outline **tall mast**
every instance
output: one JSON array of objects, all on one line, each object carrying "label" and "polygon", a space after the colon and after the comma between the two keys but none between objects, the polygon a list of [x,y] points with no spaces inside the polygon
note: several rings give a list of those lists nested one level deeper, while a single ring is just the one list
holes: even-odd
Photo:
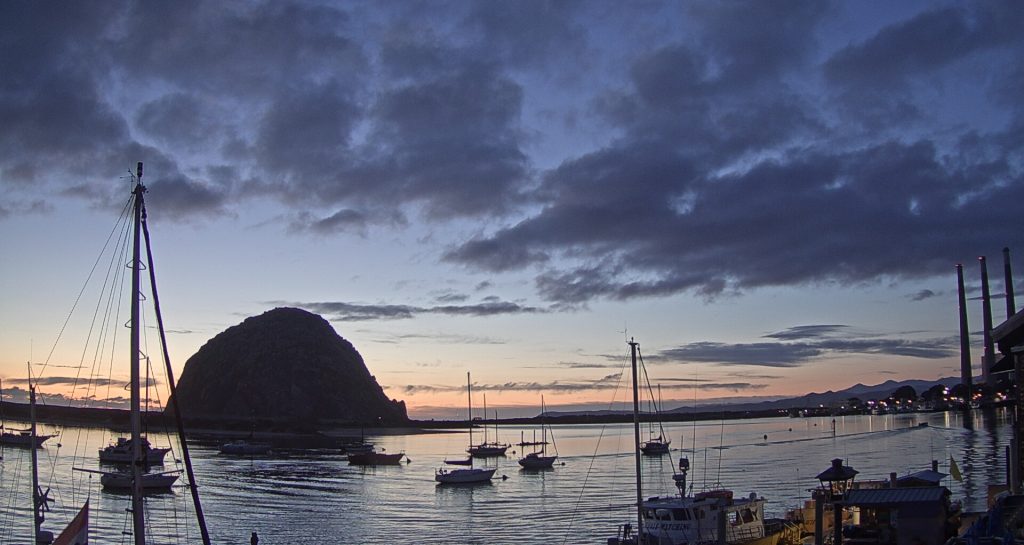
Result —
[{"label": "tall mast", "polygon": [[39,543],[41,535],[41,526],[45,519],[46,500],[45,495],[41,493],[38,477],[38,459],[36,441],[36,394],[34,385],[31,382],[31,374],[29,380],[30,404],[31,470],[32,474],[34,531],[33,535],[35,543]]},{"label": "tall mast", "polygon": [[[472,447],[473,443],[473,430],[472,407],[471,385],[470,372],[467,372],[467,387],[468,409],[469,435],[469,446]],[[469,458],[472,466],[472,453]]]},{"label": "tall mast", "polygon": [[545,411],[545,406],[544,397],[542,393],[541,414],[542,436],[542,453],[546,453],[547,435],[547,429],[545,425],[544,415]]},{"label": "tall mast", "polygon": [[638,543],[642,542],[643,525],[642,512],[642,488],[641,465],[639,411],[638,377],[637,368],[637,357],[638,343],[631,339],[628,344],[631,348],[633,399],[634,433],[635,446],[634,451],[635,458],[637,513],[637,531]]},{"label": "tall mast", "polygon": [[144,204],[145,187],[142,183],[143,163],[139,162],[137,166],[136,185],[133,191],[134,196],[133,253],[131,266],[132,274],[130,348],[131,389],[130,402],[130,414],[132,453],[132,509],[134,544],[145,545],[145,524],[142,491],[142,464],[140,394],[140,247],[141,216]]}]

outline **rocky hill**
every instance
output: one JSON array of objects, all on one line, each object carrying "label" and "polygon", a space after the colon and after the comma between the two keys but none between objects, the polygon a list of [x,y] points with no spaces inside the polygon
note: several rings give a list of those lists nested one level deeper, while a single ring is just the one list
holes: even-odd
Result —
[{"label": "rocky hill", "polygon": [[354,424],[388,424],[405,423],[408,419],[404,402],[388,399],[352,344],[337,334],[331,325],[318,315],[297,308],[276,308],[227,329],[210,340],[186,362],[177,387],[177,395],[184,417],[188,419],[295,422],[307,425],[315,423]]}]

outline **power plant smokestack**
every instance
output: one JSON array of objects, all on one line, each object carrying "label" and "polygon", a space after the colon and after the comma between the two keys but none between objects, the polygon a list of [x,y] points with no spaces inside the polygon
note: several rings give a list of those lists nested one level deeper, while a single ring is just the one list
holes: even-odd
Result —
[{"label": "power plant smokestack", "polygon": [[958,287],[960,338],[961,362],[961,383],[966,387],[967,395],[967,402],[969,407],[970,400],[973,389],[973,384],[971,364],[970,343],[967,313],[966,298],[963,273],[963,267],[960,263],[956,265]]},{"label": "power plant smokestack", "polygon": [[1015,307],[1013,283],[1009,251],[1008,247],[1003,247],[1004,271],[1004,276],[1005,292],[1007,315],[1006,316],[1007,320],[1016,313]]},{"label": "power plant smokestack", "polygon": [[982,280],[983,325],[984,351],[982,369],[983,381],[988,385],[990,372],[995,360],[994,343],[991,334],[992,326],[992,321],[991,300],[990,295],[986,261],[985,255],[979,257]]}]

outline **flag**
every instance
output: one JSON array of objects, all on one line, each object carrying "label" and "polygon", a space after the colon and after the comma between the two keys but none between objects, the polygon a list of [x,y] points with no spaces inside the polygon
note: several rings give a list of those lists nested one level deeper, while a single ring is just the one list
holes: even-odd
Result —
[{"label": "flag", "polygon": [[76,516],[54,541],[52,545],[88,545],[88,518],[89,504],[87,501]]},{"label": "flag", "polygon": [[962,482],[963,480],[962,475],[956,463],[955,459],[954,459],[951,454],[950,459],[950,473],[953,479],[958,482]]}]

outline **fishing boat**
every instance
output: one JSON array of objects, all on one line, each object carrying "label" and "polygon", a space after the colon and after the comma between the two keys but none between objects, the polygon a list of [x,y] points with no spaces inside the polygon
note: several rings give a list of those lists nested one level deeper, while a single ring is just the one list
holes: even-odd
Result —
[{"label": "fishing boat", "polygon": [[[490,482],[497,468],[477,468],[473,467],[473,456],[468,457],[468,467],[450,469],[443,467],[435,470],[435,481],[441,484],[469,484]],[[473,430],[471,384],[470,375],[467,371],[468,422],[469,424],[469,443],[472,447],[472,436]],[[446,463],[452,464],[452,462],[446,461]]]},{"label": "fishing boat", "polygon": [[505,456],[506,452],[511,445],[504,443],[499,443],[497,440],[498,427],[497,418],[497,412],[495,412],[495,441],[489,441],[487,437],[486,412],[486,395],[484,395],[484,409],[485,419],[483,427],[484,433],[484,440],[481,444],[473,445],[471,443],[467,451],[471,457],[490,457]]},{"label": "fishing boat", "polygon": [[[534,446],[541,446],[540,450],[534,450],[518,460],[519,465],[528,470],[549,469],[553,467],[554,463],[558,458],[557,454],[552,456],[547,455],[546,450],[546,446],[548,443],[548,428],[545,424],[544,419],[544,415],[546,410],[542,395],[541,404],[541,419],[542,441],[533,443]],[[554,437],[551,433],[552,443],[554,442]]]},{"label": "fishing boat", "polygon": [[[99,462],[109,464],[127,464],[131,462],[132,458],[132,442],[130,438],[118,437],[115,443],[113,443],[99,450]],[[147,438],[142,436],[142,456],[146,465],[162,465],[165,455],[171,450],[170,448],[152,447]]]},{"label": "fishing boat", "polygon": [[692,494],[687,494],[687,474],[690,468],[689,459],[680,457],[677,473],[672,476],[679,494],[670,496],[643,498],[641,474],[641,452],[637,363],[639,344],[630,339],[633,385],[633,402],[636,480],[636,528],[629,524],[621,525],[616,536],[607,540],[607,545],[687,545],[710,544],[745,545],[776,545],[784,532],[783,526],[766,527],[764,516],[765,499],[753,493],[746,497],[734,497],[733,491],[726,489],[711,489]]}]

